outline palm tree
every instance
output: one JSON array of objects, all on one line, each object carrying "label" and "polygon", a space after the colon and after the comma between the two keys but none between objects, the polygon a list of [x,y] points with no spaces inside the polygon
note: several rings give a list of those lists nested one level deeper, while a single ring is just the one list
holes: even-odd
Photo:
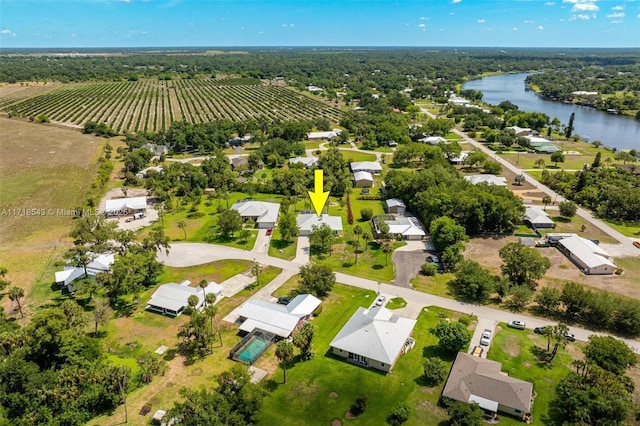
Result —
[{"label": "palm tree", "polygon": [[284,376],[283,380],[283,384],[286,384],[286,363],[293,359],[294,353],[294,347],[292,343],[287,340],[281,340],[276,346],[275,354],[279,361],[282,363]]},{"label": "palm tree", "polygon": [[545,164],[545,163],[544,159],[540,158],[541,159],[536,160],[535,165],[535,167],[540,168],[544,168]]},{"label": "palm tree", "polygon": [[203,299],[205,302],[206,304],[206,297],[207,295],[205,290],[208,286],[209,284],[207,280],[203,279],[199,282],[198,287],[200,287],[202,289],[203,293]]},{"label": "palm tree", "polygon": [[357,240],[353,242],[355,257],[355,264],[359,263],[358,262],[358,253],[361,245],[359,241]]},{"label": "palm tree", "polygon": [[260,264],[254,261],[254,264],[251,270],[251,272],[257,279],[257,285],[260,286],[260,273],[262,272],[262,268]]},{"label": "palm tree", "polygon": [[24,296],[24,292],[22,288],[18,287],[11,287],[9,290],[8,295],[9,299],[16,302],[18,306],[19,311],[21,315],[21,317],[24,317],[20,300]]},{"label": "palm tree", "polygon": [[549,195],[545,195],[542,199],[542,201],[544,205],[544,209],[546,212],[546,209],[547,205],[551,203],[552,200],[550,196]]},{"label": "palm tree", "polygon": [[[216,315],[217,315],[217,306],[214,305],[216,298],[215,294],[209,292],[206,296],[205,300],[207,304],[204,311],[206,316],[210,318],[210,332],[213,336],[213,326],[215,321],[217,333],[222,347],[223,347],[223,343],[219,326]],[[211,352],[213,352],[213,340],[211,337]]]},{"label": "palm tree", "polygon": [[188,297],[188,304],[192,311],[193,311],[199,302],[199,300],[198,296],[194,295],[192,295]]},{"label": "palm tree", "polygon": [[4,290],[10,283],[11,282],[5,279],[7,272],[8,274],[8,270],[5,266],[0,266],[0,290]]},{"label": "palm tree", "polygon": [[556,355],[559,348],[560,347],[564,348],[566,346],[567,342],[566,334],[568,333],[569,329],[567,325],[561,323],[553,327],[553,332],[552,339],[554,343],[553,350],[548,361],[549,363],[553,360]]},{"label": "palm tree", "polygon": [[184,236],[185,241],[187,239],[186,230],[187,223],[183,220],[181,220],[177,222],[177,226],[181,229],[183,230]]},{"label": "palm tree", "polygon": [[384,243],[382,247],[382,252],[385,253],[386,266],[388,266],[388,254],[392,252],[393,250],[390,244],[387,242],[388,243]]},{"label": "palm tree", "polygon": [[363,229],[360,225],[357,225],[353,228],[353,232],[357,237],[359,241],[360,235],[364,234],[363,233]]},{"label": "palm tree", "polygon": [[362,236],[363,242],[364,240],[364,246],[366,252],[368,244],[367,242],[371,239],[371,234],[367,232],[363,232]]}]

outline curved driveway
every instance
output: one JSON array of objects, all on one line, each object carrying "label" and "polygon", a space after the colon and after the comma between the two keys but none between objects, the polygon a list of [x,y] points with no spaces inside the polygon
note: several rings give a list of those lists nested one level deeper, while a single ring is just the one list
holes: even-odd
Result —
[{"label": "curved driveway", "polygon": [[[437,306],[461,312],[478,316],[478,319],[486,319],[497,322],[507,322],[515,319],[526,321],[528,328],[540,327],[554,324],[553,322],[540,318],[518,314],[514,314],[484,306],[470,304],[405,288],[358,277],[342,273],[336,273],[337,282],[344,284],[374,291],[380,291],[385,294],[403,298],[421,306]],[[297,272],[302,263],[294,261],[289,261],[262,254],[229,247],[202,243],[175,243],[171,245],[169,256],[163,251],[158,252],[158,260],[168,266],[181,267],[197,265],[225,259],[242,259],[279,267],[288,273]],[[578,340],[586,341],[591,334],[607,335],[576,327],[570,327]],[[636,353],[640,353],[640,341],[628,339],[623,339]]]}]

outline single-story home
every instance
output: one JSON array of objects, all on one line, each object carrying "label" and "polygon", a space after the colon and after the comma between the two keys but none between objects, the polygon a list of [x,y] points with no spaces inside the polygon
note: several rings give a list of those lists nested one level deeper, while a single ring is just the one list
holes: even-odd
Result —
[{"label": "single-story home", "polygon": [[190,296],[194,295],[198,297],[198,303],[194,308],[200,309],[204,306],[205,299],[204,294],[213,293],[218,298],[221,294],[223,288],[214,282],[209,282],[208,286],[204,288],[204,293],[202,288],[190,286],[191,282],[186,280],[179,284],[171,283],[161,285],[153,294],[147,305],[146,309],[167,315],[174,316],[180,315],[188,304],[188,300]]},{"label": "single-story home", "polygon": [[551,219],[550,219],[544,210],[534,206],[526,206],[524,221],[528,223],[531,227],[536,228],[554,228],[555,222]]},{"label": "single-story home", "polygon": [[287,338],[306,321],[310,319],[312,314],[321,303],[319,299],[309,294],[300,294],[291,300],[287,305],[283,305],[255,299],[251,299],[243,304],[238,311],[239,318],[242,323],[239,328],[243,331],[248,333],[252,332],[256,328],[270,332],[282,338]]},{"label": "single-story home", "polygon": [[619,268],[610,260],[611,255],[605,250],[590,240],[575,235],[567,238],[563,238],[558,241],[558,248],[571,260],[582,269],[585,274],[594,275],[611,275]]},{"label": "single-story home", "polygon": [[144,197],[134,197],[115,199],[107,200],[105,204],[105,215],[108,217],[132,215],[136,213],[146,213],[147,205],[147,197],[143,196]]},{"label": "single-story home", "polygon": [[366,161],[362,162],[350,162],[350,166],[353,173],[361,171],[367,172],[373,174],[380,174],[382,171],[382,167],[379,162],[375,161],[373,162]]},{"label": "single-story home", "polygon": [[393,199],[389,199],[385,200],[385,208],[387,212],[387,213],[396,214],[404,214],[406,211],[406,206],[403,201],[397,198],[391,198]]},{"label": "single-story home", "polygon": [[425,137],[418,139],[418,142],[424,143],[432,145],[437,145],[442,142],[442,143],[446,143],[447,141],[446,139],[440,136],[427,136],[429,137]]},{"label": "single-story home", "polygon": [[[114,262],[114,253],[103,253],[99,254],[87,253],[87,256],[92,260],[87,265],[86,270],[88,276],[94,276],[101,272],[110,272],[112,266]],[[70,291],[74,291],[70,285],[73,281],[84,276],[84,268],[75,266],[65,266],[64,270],[62,271],[55,272],[55,282],[62,287],[68,287]]]},{"label": "single-story home", "polygon": [[297,224],[300,236],[308,236],[312,231],[314,226],[319,226],[323,224],[327,224],[332,229],[336,235],[340,235],[343,229],[342,224],[342,216],[330,216],[327,214],[322,214],[319,216],[314,213],[300,213],[297,217]]},{"label": "single-story home", "polygon": [[389,234],[400,237],[404,240],[420,240],[426,236],[426,234],[422,225],[416,217],[396,217],[395,220],[387,220],[383,221],[389,226]]},{"label": "single-story home", "polygon": [[501,363],[459,352],[453,365],[441,396],[465,403],[477,403],[485,412],[494,413],[501,412],[515,416],[524,420],[530,418],[533,401],[533,384],[529,382],[508,376],[501,371]]},{"label": "single-story home", "polygon": [[459,106],[463,106],[468,107],[472,106],[472,103],[468,100],[464,98],[456,96],[455,94],[451,94],[449,99],[448,102],[454,105]]},{"label": "single-story home", "polygon": [[158,145],[150,143],[148,143],[140,147],[146,149],[152,153],[155,157],[161,157],[162,155],[166,155],[168,152],[168,147],[165,145]]},{"label": "single-story home", "polygon": [[318,158],[311,156],[307,157],[297,157],[289,159],[289,165],[298,164],[302,164],[305,168],[309,169],[310,168],[316,167],[318,162]]},{"label": "single-story home", "polygon": [[359,188],[370,188],[374,186],[374,179],[371,173],[362,171],[354,172],[354,187]]},{"label": "single-story home", "polygon": [[506,178],[501,176],[497,176],[490,174],[481,174],[479,175],[470,175],[464,176],[464,179],[475,185],[478,184],[485,184],[497,186],[507,186]]},{"label": "single-story home", "polygon": [[249,168],[249,164],[248,159],[247,157],[235,157],[237,158],[232,158],[230,161],[232,169],[235,170],[242,167],[245,167],[245,170]]},{"label": "single-story home", "polygon": [[533,136],[538,133],[536,131],[535,133],[532,129],[528,128],[524,128],[517,126],[510,126],[506,128],[514,130],[516,136],[519,137]]},{"label": "single-story home", "polygon": [[525,138],[529,140],[532,149],[537,152],[544,153],[552,153],[562,151],[562,149],[548,140],[542,137],[534,136],[525,136]]},{"label": "single-story home", "polygon": [[333,354],[358,364],[383,371],[390,372],[400,355],[411,349],[415,343],[411,335],[417,320],[398,316],[386,308],[380,306],[376,306],[368,309],[360,306],[336,336],[330,344]]},{"label": "single-story home", "polygon": [[312,93],[317,94],[323,92],[323,89],[319,87],[312,85],[311,85],[307,87],[307,90]]},{"label": "single-story home", "polygon": [[159,174],[163,172],[163,167],[161,166],[152,166],[142,170],[136,174],[136,177],[141,178],[147,178],[150,171],[152,171]]},{"label": "single-story home", "polygon": [[451,163],[457,165],[461,165],[465,163],[468,157],[469,151],[461,151],[459,155],[455,156],[453,156],[450,158],[445,156],[448,160]]},{"label": "single-story home", "polygon": [[330,131],[325,131],[311,132],[307,133],[307,138],[310,140],[330,140],[335,138],[341,133],[341,129],[333,129]]},{"label": "single-story home", "polygon": [[231,146],[240,146],[251,141],[254,137],[251,135],[245,135],[241,137],[237,136],[229,140],[228,143]]},{"label": "single-story home", "polygon": [[262,229],[271,228],[275,226],[279,215],[280,204],[253,200],[242,200],[235,203],[231,206],[231,209],[238,211],[243,220],[252,220],[256,222],[257,228]]}]

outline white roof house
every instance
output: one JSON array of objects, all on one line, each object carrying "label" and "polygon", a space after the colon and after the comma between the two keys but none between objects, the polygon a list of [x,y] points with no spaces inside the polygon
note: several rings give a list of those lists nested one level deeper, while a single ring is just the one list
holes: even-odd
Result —
[{"label": "white roof house", "polygon": [[342,131],[341,129],[333,129],[330,131],[325,131],[311,132],[307,133],[307,137],[309,140],[316,139],[332,139],[338,136]]},{"label": "white roof house", "polygon": [[532,129],[528,128],[524,128],[517,126],[509,126],[508,129],[513,129],[517,137],[518,136],[529,136],[533,133]]},{"label": "white roof house", "polygon": [[431,136],[427,137],[424,137],[420,139],[418,139],[418,143],[419,142],[425,143],[433,145],[438,145],[440,142],[445,143],[448,141],[446,139],[440,136]]},{"label": "white roof house", "polygon": [[314,226],[319,226],[325,223],[336,233],[341,233],[343,229],[342,224],[342,216],[331,216],[327,214],[321,214],[319,218],[316,213],[300,213],[297,218],[297,225],[301,236],[309,235]]},{"label": "white roof house", "polygon": [[384,222],[389,226],[389,233],[395,235],[402,235],[404,239],[411,240],[416,240],[421,239],[426,236],[426,234],[421,224],[417,218],[413,217],[396,217],[395,220],[389,220]]},{"label": "white roof house", "polygon": [[360,307],[348,321],[332,341],[330,345],[333,349],[333,353],[337,355],[371,367],[385,371],[390,371],[400,354],[407,350],[407,344],[417,320],[398,316],[384,307],[375,307],[368,309]]},{"label": "white roof house", "polygon": [[289,337],[299,324],[301,320],[305,320],[309,318],[322,301],[310,294],[301,294],[292,299],[289,304],[285,305],[276,304],[261,300],[253,299],[248,301],[241,306],[238,312],[239,318],[244,321],[240,326],[240,330],[250,332],[257,328],[273,333],[281,337],[285,338]]},{"label": "white roof house", "polygon": [[380,163],[376,161],[373,162],[366,161],[362,162],[351,162],[350,165],[352,172],[364,171],[373,174],[378,174],[382,172],[382,167]]},{"label": "white roof house", "polygon": [[[147,309],[168,315],[175,316],[180,315],[188,304],[189,297],[193,295],[197,296],[199,300],[195,308],[200,310],[204,303],[203,290],[199,287],[191,287],[188,280],[181,283],[182,284],[170,283],[161,285],[153,294],[147,305]],[[214,282],[209,282],[208,286],[204,290],[204,294],[212,293],[219,297],[223,288]]]},{"label": "white roof house", "polygon": [[163,167],[161,166],[152,166],[142,170],[136,174],[136,177],[141,178],[145,178],[149,175],[149,171],[154,171],[157,173],[162,173],[163,171]]},{"label": "white roof house", "polygon": [[105,204],[105,213],[107,216],[116,215],[120,215],[133,214],[134,212],[146,210],[147,206],[147,197],[143,196],[144,197],[134,197],[115,199],[107,200]]},{"label": "white roof house", "polygon": [[483,174],[479,175],[470,175],[464,176],[464,179],[475,185],[478,184],[485,183],[489,185],[502,186],[507,186],[506,179],[505,177],[492,175],[493,174]]},{"label": "white roof house", "polygon": [[531,144],[547,143],[551,143],[549,140],[543,137],[528,135],[530,136],[523,136],[527,139],[528,139]]},{"label": "white roof house", "polygon": [[316,166],[318,162],[318,158],[311,156],[307,157],[297,157],[289,159],[289,163],[290,165],[297,164],[303,164],[305,168],[311,168]]},{"label": "white roof house", "polygon": [[585,274],[600,274],[602,275],[613,274],[618,267],[610,260],[611,255],[606,251],[590,240],[577,236],[571,236],[566,238],[561,239],[558,243],[559,248],[566,253],[569,258],[581,268]]},{"label": "white roof house", "polygon": [[312,93],[319,93],[323,91],[323,89],[319,87],[312,85],[311,85],[307,87],[307,90]]},{"label": "white roof house", "polygon": [[266,228],[275,226],[279,214],[280,204],[253,200],[244,200],[234,203],[231,207],[231,209],[238,211],[241,217],[245,220],[253,219],[256,223],[258,228]]},{"label": "white roof house", "polygon": [[396,198],[391,198],[393,199],[389,199],[385,200],[385,207],[387,212],[390,213],[403,214],[406,210],[406,206],[404,202],[400,199]]},{"label": "white roof house", "polygon": [[[87,264],[87,275],[94,276],[101,272],[109,272],[114,262],[114,253],[104,253],[100,254],[86,253],[93,260]],[[55,272],[55,282],[62,286],[69,286],[70,283],[84,275],[84,267],[66,266],[64,270],[62,271]]]},{"label": "white roof house", "polygon": [[524,220],[532,226],[536,228],[554,228],[554,221],[548,217],[545,211],[538,207],[532,206],[527,206],[525,212],[525,216]]},{"label": "white roof house", "polygon": [[354,178],[355,186],[358,187],[368,186],[367,187],[373,186],[374,180],[374,179],[371,173],[363,171],[359,171],[354,173]]},{"label": "white roof house", "polygon": [[458,165],[462,164],[466,161],[468,157],[469,151],[461,151],[459,155],[450,157],[450,158],[445,155],[449,162],[453,164],[458,164]]}]

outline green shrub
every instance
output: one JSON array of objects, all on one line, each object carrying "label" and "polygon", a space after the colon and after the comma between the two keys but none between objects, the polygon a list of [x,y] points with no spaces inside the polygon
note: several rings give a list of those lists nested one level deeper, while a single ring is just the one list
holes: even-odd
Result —
[{"label": "green shrub", "polygon": [[421,273],[427,276],[432,276],[436,275],[437,271],[437,266],[431,263],[424,263],[421,267]]}]

